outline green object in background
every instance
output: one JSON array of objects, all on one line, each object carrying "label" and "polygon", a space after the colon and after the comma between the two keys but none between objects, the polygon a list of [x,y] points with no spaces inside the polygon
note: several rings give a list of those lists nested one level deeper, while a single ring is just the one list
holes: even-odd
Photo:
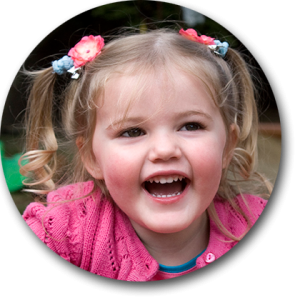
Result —
[{"label": "green object in background", "polygon": [[2,141],[0,141],[1,159],[4,174],[7,185],[10,192],[14,192],[19,190],[23,188],[23,186],[22,182],[25,178],[24,176],[20,174],[19,169],[18,161],[22,154],[20,153],[15,154],[11,157],[5,157],[4,152],[4,145]]}]

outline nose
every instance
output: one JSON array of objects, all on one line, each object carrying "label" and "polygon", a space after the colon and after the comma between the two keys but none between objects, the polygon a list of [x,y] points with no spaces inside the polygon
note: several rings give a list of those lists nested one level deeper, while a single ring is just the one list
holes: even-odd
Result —
[{"label": "nose", "polygon": [[179,159],[181,156],[181,149],[176,137],[175,138],[172,134],[170,135],[166,133],[161,133],[163,134],[158,134],[155,136],[153,138],[150,142],[149,160],[153,162],[160,161],[167,161],[171,159]]}]

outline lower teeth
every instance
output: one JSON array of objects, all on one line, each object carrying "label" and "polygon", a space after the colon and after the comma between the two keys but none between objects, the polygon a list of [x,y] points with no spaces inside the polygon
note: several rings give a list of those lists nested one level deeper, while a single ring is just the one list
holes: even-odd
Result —
[{"label": "lower teeth", "polygon": [[179,195],[182,193],[180,192],[176,193],[175,193],[171,195],[160,195],[152,194],[152,196],[162,198],[170,197],[174,196]]}]

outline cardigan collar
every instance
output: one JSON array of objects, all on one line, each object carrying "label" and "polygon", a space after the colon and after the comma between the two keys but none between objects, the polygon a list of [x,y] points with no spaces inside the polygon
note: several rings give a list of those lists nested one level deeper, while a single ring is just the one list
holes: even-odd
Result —
[{"label": "cardigan collar", "polygon": [[[115,231],[115,243],[114,245],[117,253],[121,253],[122,258],[119,263],[120,266],[117,279],[131,281],[150,281],[156,274],[158,272],[159,266],[158,262],[151,256],[137,235],[128,217],[113,203],[115,212],[115,221],[116,226],[112,227]],[[229,240],[220,231],[214,222],[210,218],[210,230],[208,246],[204,252],[197,259],[196,269],[203,267],[211,263],[231,249],[235,243],[227,242],[223,242]],[[120,270],[129,270],[126,274]]]}]

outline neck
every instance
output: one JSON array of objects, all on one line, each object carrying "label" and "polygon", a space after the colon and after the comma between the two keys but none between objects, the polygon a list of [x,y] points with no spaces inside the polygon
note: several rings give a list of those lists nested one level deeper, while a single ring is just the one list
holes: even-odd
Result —
[{"label": "neck", "polygon": [[131,222],[137,234],[152,257],[156,259],[158,263],[168,266],[174,266],[183,264],[192,259],[200,253],[207,247],[209,239],[209,219],[206,212],[204,214],[192,223],[189,227],[182,231],[173,233],[159,233],[151,231],[135,223],[131,219]]}]

